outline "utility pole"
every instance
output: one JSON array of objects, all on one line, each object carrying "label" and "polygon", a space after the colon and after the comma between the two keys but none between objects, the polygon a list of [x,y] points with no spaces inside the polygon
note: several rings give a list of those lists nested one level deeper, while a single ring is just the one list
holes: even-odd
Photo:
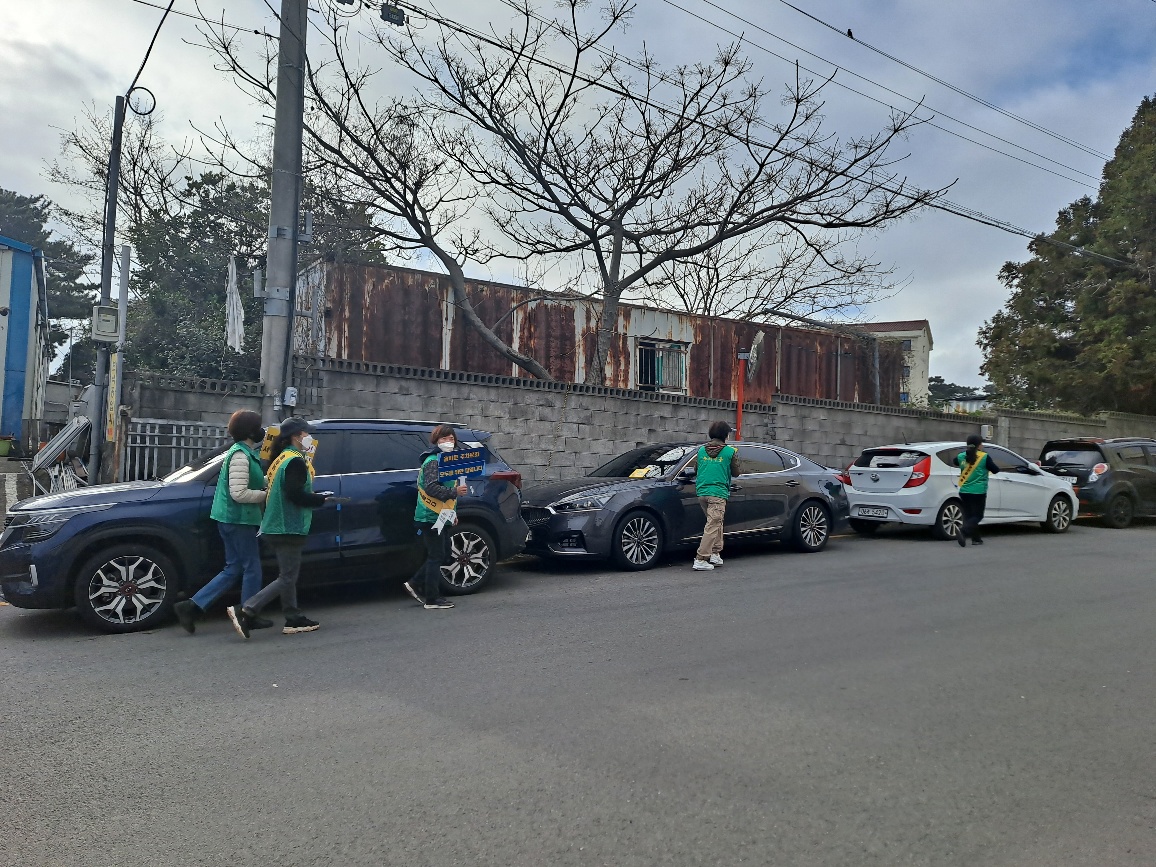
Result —
[{"label": "utility pole", "polygon": [[284,391],[289,384],[296,299],[297,250],[302,188],[302,147],[304,104],[304,76],[308,5],[307,0],[281,0],[275,120],[273,150],[266,282],[262,331],[261,372],[266,409],[275,415],[281,410]]},{"label": "utility pole", "polygon": [[[122,135],[125,116],[126,100],[124,96],[116,96],[114,122],[107,176],[104,226],[103,230],[100,305],[105,307],[110,303],[113,265],[115,253],[115,230],[117,215]],[[107,343],[98,343],[93,395],[88,409],[91,422],[89,460],[86,471],[89,484],[97,483],[100,464],[101,448],[103,442],[105,402],[108,378],[110,353]]]}]

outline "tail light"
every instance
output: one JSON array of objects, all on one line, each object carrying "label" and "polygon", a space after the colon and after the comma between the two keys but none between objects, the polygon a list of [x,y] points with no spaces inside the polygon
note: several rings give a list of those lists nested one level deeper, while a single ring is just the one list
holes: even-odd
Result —
[{"label": "tail light", "polygon": [[850,475],[850,468],[855,465],[852,462],[845,470],[836,473],[836,478],[843,484],[847,486],[852,486],[852,481]]},{"label": "tail light", "polygon": [[1096,464],[1093,468],[1091,473],[1088,479],[1089,483],[1097,481],[1100,477],[1110,469],[1109,464],[1101,462]]},{"label": "tail light", "polygon": [[904,484],[903,488],[911,488],[920,486],[926,483],[931,471],[931,459],[928,455],[913,466],[910,479]]},{"label": "tail light", "polygon": [[522,486],[522,476],[518,471],[499,471],[493,472],[490,476],[492,479],[509,482],[520,490]]}]

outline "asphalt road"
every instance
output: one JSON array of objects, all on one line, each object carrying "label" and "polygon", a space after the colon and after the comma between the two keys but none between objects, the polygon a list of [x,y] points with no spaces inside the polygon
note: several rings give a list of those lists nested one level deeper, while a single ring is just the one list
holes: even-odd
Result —
[{"label": "asphalt road", "polygon": [[264,632],[243,643],[220,616],[189,637],[176,627],[121,637],[87,633],[71,614],[0,609],[0,772],[0,863],[7,865],[644,865],[1156,865],[1156,778],[1153,752],[1156,525],[1123,531],[1081,525],[1059,538],[1028,528],[993,530],[985,547],[962,549],[909,533],[841,539],[816,556],[764,548],[734,553],[717,573],[692,573],[686,558],[638,576],[592,567],[544,570],[534,561],[507,567],[493,588],[447,612],[425,612],[393,588],[307,599],[321,631],[297,637]]}]

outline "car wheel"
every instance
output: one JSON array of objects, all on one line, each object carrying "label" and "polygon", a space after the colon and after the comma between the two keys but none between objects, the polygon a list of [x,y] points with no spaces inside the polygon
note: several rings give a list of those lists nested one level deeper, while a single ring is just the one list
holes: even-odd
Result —
[{"label": "car wheel", "polygon": [[649,569],[655,565],[663,552],[663,533],[657,519],[652,515],[644,511],[635,511],[627,514],[620,520],[613,537],[613,556],[616,564],[623,569],[633,571]]},{"label": "car wheel", "polygon": [[936,539],[943,541],[955,540],[962,530],[963,518],[962,503],[957,499],[951,499],[943,504],[938,513],[933,528],[933,533]]},{"label": "car wheel", "polygon": [[1062,533],[1067,531],[1072,524],[1073,512],[1070,500],[1062,495],[1056,495],[1048,506],[1047,518],[1043,523],[1043,528],[1052,533]]},{"label": "car wheel", "polygon": [[179,589],[178,573],[171,560],[158,550],[147,546],[132,544],[121,544],[104,549],[88,559],[78,571],[74,588],[75,600],[81,618],[88,624],[109,633],[124,633],[149,629],[163,622],[168,616]]},{"label": "car wheel", "polygon": [[824,505],[815,501],[804,502],[796,514],[793,527],[792,540],[796,549],[805,553],[814,553],[822,550],[826,545],[830,536],[830,520],[828,511]]},{"label": "car wheel", "polygon": [[1103,516],[1103,521],[1109,528],[1122,529],[1128,527],[1132,522],[1134,515],[1134,505],[1130,497],[1126,494],[1121,493],[1114,496],[1109,502]]},{"label": "car wheel", "polygon": [[444,592],[450,595],[467,595],[478,591],[488,582],[493,572],[496,556],[496,547],[490,534],[479,526],[463,523],[451,533],[449,541],[450,563],[442,568],[442,587]]},{"label": "car wheel", "polygon": [[880,522],[851,518],[849,521],[852,530],[858,534],[866,536],[874,535],[881,526]]}]

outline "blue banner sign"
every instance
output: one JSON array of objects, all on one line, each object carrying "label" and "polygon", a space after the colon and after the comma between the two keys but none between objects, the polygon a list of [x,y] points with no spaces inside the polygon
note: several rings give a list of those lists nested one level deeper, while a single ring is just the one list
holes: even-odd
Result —
[{"label": "blue banner sign", "polygon": [[439,480],[481,476],[484,472],[485,466],[484,453],[483,449],[462,449],[439,454]]}]

